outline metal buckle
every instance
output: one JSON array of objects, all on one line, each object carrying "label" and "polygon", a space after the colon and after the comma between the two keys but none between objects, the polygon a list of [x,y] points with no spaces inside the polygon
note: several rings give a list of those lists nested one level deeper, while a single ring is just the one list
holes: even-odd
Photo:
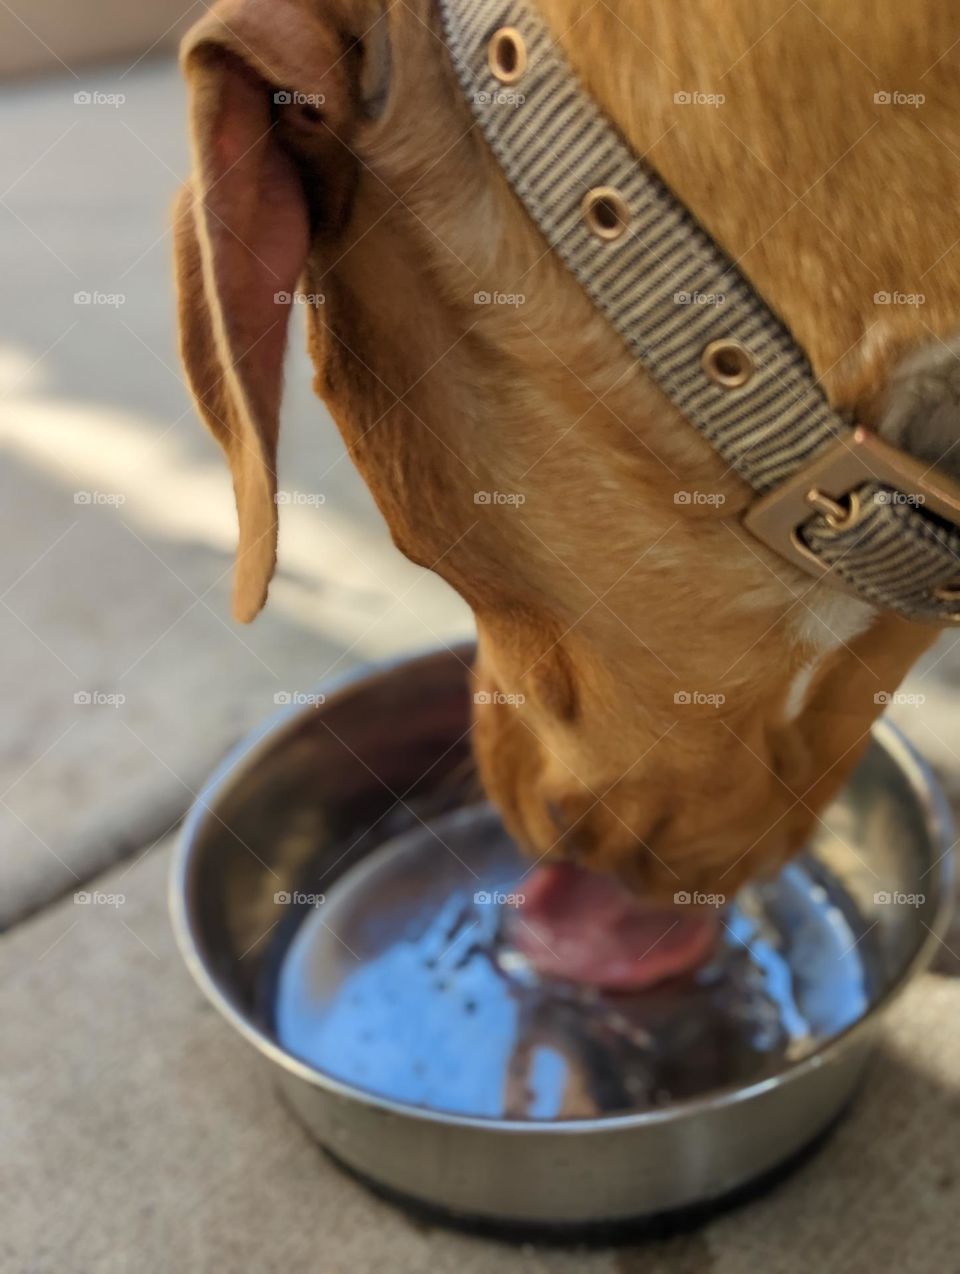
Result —
[{"label": "metal buckle", "polygon": [[[960,486],[922,461],[895,448],[860,425],[848,436],[818,454],[810,463],[773,490],[758,498],[743,514],[743,525],[762,543],[808,574],[821,579],[831,568],[806,546],[799,533],[804,524],[819,513],[837,530],[848,529],[861,519],[864,512],[856,492],[864,484],[876,480],[916,499],[915,503],[960,528]],[[848,592],[856,591],[834,571],[831,584]],[[944,622],[960,624],[960,610],[944,618]]]}]

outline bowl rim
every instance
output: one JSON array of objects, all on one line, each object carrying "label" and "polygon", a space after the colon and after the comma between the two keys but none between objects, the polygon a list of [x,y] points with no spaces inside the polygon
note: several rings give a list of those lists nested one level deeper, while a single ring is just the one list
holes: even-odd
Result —
[{"label": "bowl rim", "polygon": [[[168,908],[177,945],[191,975],[210,1003],[261,1055],[290,1075],[330,1094],[390,1115],[422,1123],[471,1128],[491,1133],[554,1136],[610,1132],[681,1121],[689,1117],[753,1101],[831,1063],[872,1027],[912,980],[929,963],[936,943],[943,942],[952,910],[953,858],[950,852],[956,835],[952,813],[935,773],[898,727],[885,718],[874,722],[870,736],[898,765],[923,812],[932,847],[941,850],[925,873],[936,873],[939,895],[933,921],[894,981],[863,1015],[801,1059],[788,1063],[774,1074],[743,1086],[727,1085],[647,1111],[576,1120],[512,1120],[447,1112],[393,1100],[332,1076],[288,1052],[235,1007],[208,968],[195,940],[187,900],[189,875],[196,848],[210,817],[215,817],[214,802],[284,738],[296,732],[315,709],[312,705],[292,705],[281,708],[233,746],[203,785],[185,816],[173,853],[168,882]],[[384,660],[367,661],[321,682],[325,706],[362,685],[392,675],[402,668],[451,655],[472,660],[474,643],[421,647]]]}]

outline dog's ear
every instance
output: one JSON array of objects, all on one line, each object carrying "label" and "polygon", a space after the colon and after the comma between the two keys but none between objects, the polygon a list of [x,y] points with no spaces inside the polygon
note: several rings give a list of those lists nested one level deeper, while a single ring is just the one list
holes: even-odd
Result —
[{"label": "dog's ear", "polygon": [[239,523],[233,607],[236,618],[247,623],[262,609],[277,555],[276,455],[283,362],[292,297],[307,258],[318,215],[314,174],[326,151],[342,149],[350,108],[343,40],[307,6],[291,0],[223,0],[186,36],[181,59],[189,89],[193,172],[190,183],[180,194],[175,211],[175,241],[182,359],[202,417],[225,451],[232,472]]}]

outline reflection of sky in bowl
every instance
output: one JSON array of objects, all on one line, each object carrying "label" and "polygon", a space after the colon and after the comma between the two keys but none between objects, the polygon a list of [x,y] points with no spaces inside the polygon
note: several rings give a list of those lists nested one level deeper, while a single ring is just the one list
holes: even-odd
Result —
[{"label": "reflection of sky in bowl", "polygon": [[860,942],[855,911],[811,862],[797,860],[772,883],[747,888],[722,915],[721,941],[713,961],[699,972],[638,994],[605,994],[535,976],[502,942],[498,905],[474,899],[477,893],[522,890],[523,864],[491,811],[464,810],[388,843],[330,887],[325,904],[306,912],[281,965],[275,989],[275,1033],[281,1045],[323,1071],[388,1098],[460,1114],[511,1118],[574,1118],[642,1110],[777,1072],[784,1060],[799,1058],[861,1017],[869,1002],[868,942]]}]

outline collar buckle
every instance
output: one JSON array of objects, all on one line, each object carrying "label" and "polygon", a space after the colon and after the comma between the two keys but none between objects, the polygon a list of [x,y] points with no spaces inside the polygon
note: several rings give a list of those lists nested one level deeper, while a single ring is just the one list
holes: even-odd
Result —
[{"label": "collar buckle", "polygon": [[[922,461],[895,448],[864,427],[860,426],[817,454],[811,461],[774,489],[757,498],[743,514],[742,522],[748,531],[773,551],[816,579],[824,577],[831,567],[805,544],[800,533],[805,523],[819,514],[838,532],[853,528],[866,512],[857,490],[866,483],[879,482],[901,493],[905,500],[960,528],[960,486]],[[832,586],[855,592],[835,571],[830,580]],[[940,622],[960,624],[960,609]]]}]

